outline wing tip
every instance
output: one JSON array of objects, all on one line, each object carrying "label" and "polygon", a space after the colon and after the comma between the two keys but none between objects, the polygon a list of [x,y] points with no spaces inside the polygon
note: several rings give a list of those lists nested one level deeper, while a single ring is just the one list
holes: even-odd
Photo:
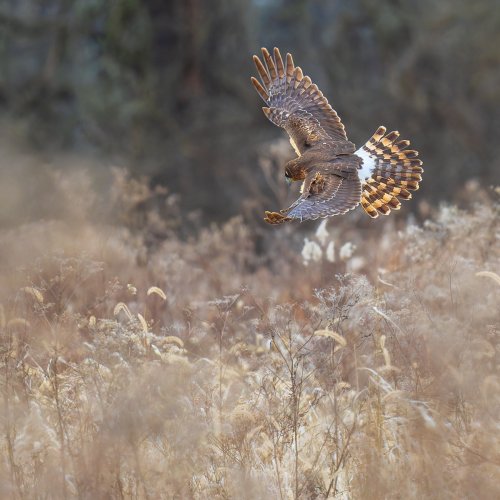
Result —
[{"label": "wing tip", "polygon": [[258,93],[265,102],[269,101],[269,95],[267,91],[256,78],[252,76],[250,79],[253,86]]}]

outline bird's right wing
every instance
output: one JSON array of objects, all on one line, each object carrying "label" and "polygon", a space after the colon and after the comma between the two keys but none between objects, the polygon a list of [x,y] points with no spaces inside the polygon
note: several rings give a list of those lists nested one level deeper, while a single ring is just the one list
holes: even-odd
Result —
[{"label": "bird's right wing", "polygon": [[322,93],[308,76],[304,76],[300,67],[295,67],[291,55],[287,53],[285,65],[278,49],[274,48],[273,58],[266,48],[262,48],[263,62],[256,55],[253,58],[262,83],[252,76],[252,83],[259,94],[268,106],[263,108],[264,114],[275,124],[286,130],[294,147],[300,156],[308,147],[319,141],[337,143],[348,146],[342,152],[351,152],[355,149],[347,139],[344,126],[338,116]]}]

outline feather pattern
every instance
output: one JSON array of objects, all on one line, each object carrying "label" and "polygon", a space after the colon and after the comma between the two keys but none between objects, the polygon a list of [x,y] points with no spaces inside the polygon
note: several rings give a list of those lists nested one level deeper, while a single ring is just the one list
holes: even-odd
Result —
[{"label": "feather pattern", "polygon": [[262,82],[253,77],[251,81],[257,91],[267,105],[263,110],[267,117],[275,124],[285,129],[301,153],[313,144],[320,141],[334,141],[348,144],[344,126],[326,98],[308,76],[304,76],[300,67],[295,67],[292,56],[287,54],[285,64],[279,51],[276,47],[271,55],[267,49],[262,48],[263,63],[258,56],[252,56]]},{"label": "feather pattern", "polygon": [[361,204],[364,210],[373,218],[400,208],[400,199],[411,199],[410,191],[418,189],[422,171],[417,151],[407,149],[410,143],[406,140],[399,140],[399,131],[387,133],[385,127],[379,127],[370,139],[356,152],[353,142],[348,141],[344,126],[324,95],[308,76],[304,76],[300,67],[296,67],[289,53],[284,60],[276,47],[272,53],[262,47],[262,56],[253,58],[260,80],[251,77],[252,85],[267,105],[262,109],[269,121],[286,130],[297,157],[286,164],[285,175],[290,179],[303,181],[300,197],[288,208],[277,212],[266,211],[264,220],[272,225],[294,220],[302,221],[344,214]]},{"label": "feather pattern", "polygon": [[349,167],[344,164],[345,172],[339,169],[343,167],[339,163],[336,169],[314,169],[308,174],[303,183],[301,196],[288,208],[278,213],[274,212],[266,212],[266,222],[277,224],[292,220],[304,221],[344,214],[358,206],[361,200],[361,183],[357,175],[347,173]]},{"label": "feather pattern", "polygon": [[393,210],[398,210],[401,204],[399,198],[406,200],[411,198],[410,190],[418,190],[423,171],[422,162],[418,157],[418,151],[405,149],[411,144],[408,140],[398,140],[400,132],[394,131],[387,134],[385,127],[379,127],[373,135],[356,153],[363,161],[359,176],[363,179],[361,205],[370,217],[375,218],[380,214],[387,215]]}]

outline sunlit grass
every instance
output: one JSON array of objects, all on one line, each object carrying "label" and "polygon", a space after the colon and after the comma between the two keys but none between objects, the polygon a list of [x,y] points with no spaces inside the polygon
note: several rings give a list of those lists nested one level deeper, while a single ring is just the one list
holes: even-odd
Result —
[{"label": "sunlit grass", "polygon": [[498,498],[500,457],[498,418],[500,408],[499,347],[500,323],[500,218],[497,204],[484,204],[469,213],[445,207],[433,221],[398,232],[388,227],[374,230],[366,241],[350,242],[347,221],[312,229],[304,248],[295,237],[270,236],[264,251],[256,252],[254,233],[239,218],[183,240],[175,236],[175,223],[164,229],[167,240],[152,240],[147,216],[129,223],[134,210],[124,207],[122,227],[113,227],[84,220],[77,226],[61,222],[40,223],[5,232],[0,237],[0,258],[13,264],[3,270],[0,300],[0,385],[2,394],[1,429],[0,496],[19,498]]}]

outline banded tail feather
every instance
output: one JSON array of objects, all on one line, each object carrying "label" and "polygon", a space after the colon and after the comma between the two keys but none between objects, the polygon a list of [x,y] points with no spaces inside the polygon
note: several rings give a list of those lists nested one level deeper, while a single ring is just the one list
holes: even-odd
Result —
[{"label": "banded tail feather", "polygon": [[364,160],[359,175],[362,182],[362,189],[361,204],[363,208],[370,217],[375,218],[380,214],[387,215],[393,210],[398,210],[401,204],[399,200],[407,200],[411,198],[410,191],[419,189],[419,183],[422,179],[422,162],[418,157],[418,151],[406,149],[411,143],[407,140],[398,140],[400,132],[394,131],[386,134],[386,128],[381,125],[373,135],[355,154]]}]

